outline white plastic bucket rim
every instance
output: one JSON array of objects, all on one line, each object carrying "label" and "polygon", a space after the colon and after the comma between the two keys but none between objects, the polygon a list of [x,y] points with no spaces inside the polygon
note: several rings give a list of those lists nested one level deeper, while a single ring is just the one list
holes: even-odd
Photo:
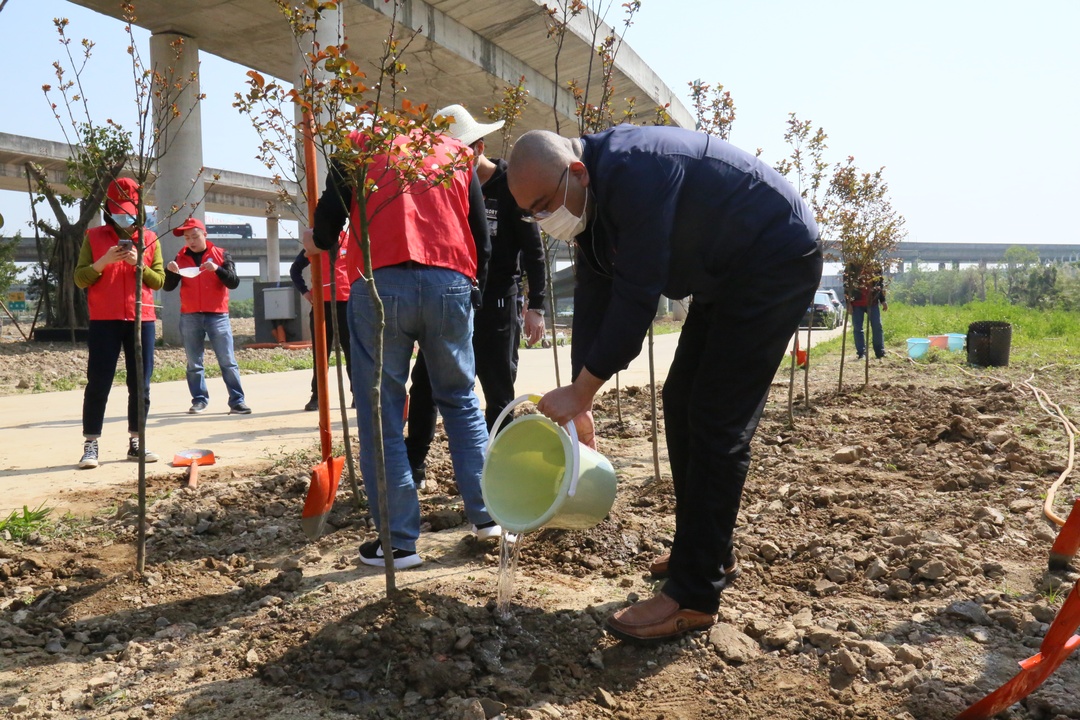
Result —
[{"label": "white plastic bucket rim", "polygon": [[[561,426],[570,437],[572,449],[571,478],[571,483],[567,493],[568,497],[574,497],[576,492],[579,479],[580,461],[580,449],[577,432],[573,420]],[[490,434],[487,446],[485,448],[485,456],[489,453],[505,418],[510,414],[517,405],[527,401],[535,404],[540,402],[541,396],[534,394],[526,394],[515,399],[502,410],[492,427],[494,431]]]},{"label": "white plastic bucket rim", "polygon": [[[590,448],[582,449],[572,422],[559,426],[544,415],[530,414],[515,419],[503,428],[502,423],[518,404],[526,401],[539,402],[539,395],[525,395],[514,400],[500,415],[492,428],[501,428],[489,438],[481,481],[481,486],[488,512],[507,532],[516,533],[528,532],[546,526],[567,529],[586,529],[601,521],[609,512],[616,493],[616,476],[613,468],[604,456]],[[562,464],[553,494],[539,498],[539,504],[521,506],[506,493],[512,485],[504,481],[505,459],[514,455],[506,455],[499,459],[501,452],[495,441],[504,436],[511,447],[526,433],[537,432],[542,427],[556,443],[550,450],[557,446]],[[552,440],[540,440],[539,449]],[[583,476],[587,482],[578,487]]]}]

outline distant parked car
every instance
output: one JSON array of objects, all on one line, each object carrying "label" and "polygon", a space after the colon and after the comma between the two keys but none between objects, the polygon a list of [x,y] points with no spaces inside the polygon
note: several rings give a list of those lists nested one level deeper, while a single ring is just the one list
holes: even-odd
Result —
[{"label": "distant parked car", "polygon": [[818,327],[826,329],[833,329],[838,327],[839,312],[831,297],[826,291],[820,290],[815,292],[812,305],[808,308],[801,322],[801,327]]},{"label": "distant parked car", "polygon": [[846,306],[842,299],[840,298],[835,290],[830,289],[824,290],[831,298],[834,306],[837,310],[838,315],[837,326],[839,326],[843,324],[845,313],[846,315]]}]

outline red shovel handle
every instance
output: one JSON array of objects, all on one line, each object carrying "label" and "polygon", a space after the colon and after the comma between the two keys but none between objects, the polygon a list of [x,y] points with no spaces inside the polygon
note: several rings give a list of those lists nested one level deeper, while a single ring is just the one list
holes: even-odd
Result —
[{"label": "red shovel handle", "polygon": [[[310,264],[312,283],[312,304],[314,320],[313,346],[317,393],[319,408],[319,425],[321,449],[324,460],[329,460],[332,454],[332,441],[328,395],[328,357],[326,340],[322,269],[321,258],[315,257]],[[317,171],[317,161],[313,122],[310,111],[305,108],[303,117],[304,161],[309,222],[310,228],[315,226],[315,210],[318,198]]]},{"label": "red shovel handle", "polygon": [[1051,569],[1067,565],[1080,549],[1080,496],[1075,501],[1072,509],[1051,550],[1050,557],[1050,563]]}]

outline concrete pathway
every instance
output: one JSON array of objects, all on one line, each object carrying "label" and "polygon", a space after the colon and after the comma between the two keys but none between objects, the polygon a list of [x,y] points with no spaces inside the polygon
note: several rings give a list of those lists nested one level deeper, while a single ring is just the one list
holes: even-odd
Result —
[{"label": "concrete pathway", "polygon": [[[69,509],[77,514],[87,512],[71,494],[120,486],[137,488],[137,464],[126,461],[126,386],[113,387],[100,443],[101,466],[92,470],[76,469],[82,450],[81,420],[82,390],[0,397],[0,518],[25,505],[32,509],[43,503],[61,513]],[[244,376],[245,393],[254,414],[247,416],[228,415],[225,389],[219,377],[208,381],[212,401],[204,415],[187,415],[190,399],[185,381],[151,384],[152,407],[147,426],[147,447],[161,456],[161,461],[147,466],[148,475],[184,472],[169,465],[175,453],[188,448],[209,448],[215,453],[218,468],[249,466],[301,450],[317,447],[317,413],[302,411],[310,392],[310,370]],[[552,349],[522,350],[517,385],[520,394],[541,393],[556,387]],[[664,381],[679,338],[677,333],[655,337],[655,363],[659,381]],[[648,356],[644,351],[619,378],[623,387],[648,384]],[[564,385],[570,379],[569,347],[558,348]],[[815,344],[839,333],[814,332]],[[334,422],[335,437],[340,438],[340,422]],[[340,417],[334,401],[331,417]],[[601,392],[614,387],[612,380]]]}]

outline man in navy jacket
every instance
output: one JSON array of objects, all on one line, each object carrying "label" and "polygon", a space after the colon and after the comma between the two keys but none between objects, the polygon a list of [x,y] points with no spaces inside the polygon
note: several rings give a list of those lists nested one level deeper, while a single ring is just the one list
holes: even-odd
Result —
[{"label": "man in navy jacket", "polygon": [[733,577],[734,563],[732,537],[750,459],[750,446],[776,370],[820,280],[822,257],[813,216],[789,182],[761,161],[717,138],[677,128],[622,126],[574,140],[545,131],[529,131],[517,141],[509,162],[509,186],[518,204],[551,236],[576,243],[577,260],[572,351],[573,383],[545,394],[538,409],[559,424],[574,419],[581,441],[595,445],[591,410],[593,398],[604,382],[638,356],[661,297],[693,299],[663,391],[666,433],[676,501],[676,529],[670,557],[653,564],[653,571],[669,577],[660,594],[619,611],[608,620],[609,631],[623,639],[650,642],[676,637],[715,623],[720,593]]}]

